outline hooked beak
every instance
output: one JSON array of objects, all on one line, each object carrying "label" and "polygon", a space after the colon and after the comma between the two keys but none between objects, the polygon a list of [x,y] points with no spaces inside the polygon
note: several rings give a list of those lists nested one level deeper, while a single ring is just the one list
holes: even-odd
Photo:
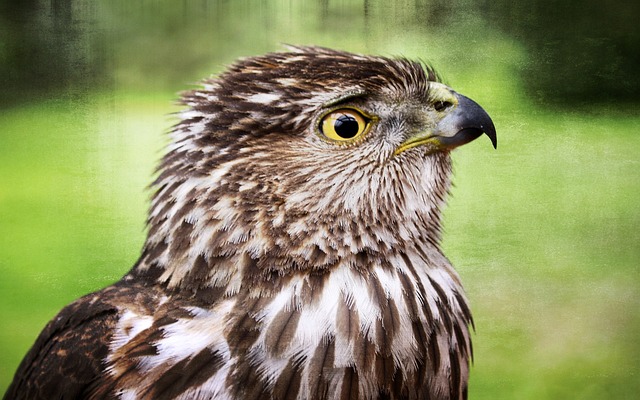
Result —
[{"label": "hooked beak", "polygon": [[472,100],[447,88],[450,96],[451,109],[437,124],[432,130],[420,133],[409,138],[395,150],[396,155],[410,148],[426,145],[430,153],[446,150],[450,150],[475,140],[484,133],[489,137],[494,148],[497,148],[497,137],[495,127],[491,119],[484,109]]},{"label": "hooked beak", "polygon": [[484,133],[489,137],[494,148],[497,148],[497,137],[495,127],[491,119],[484,109],[471,99],[456,93],[455,95],[458,101],[457,107],[440,121],[433,132],[433,136],[438,139],[443,147],[451,149],[473,141]]}]

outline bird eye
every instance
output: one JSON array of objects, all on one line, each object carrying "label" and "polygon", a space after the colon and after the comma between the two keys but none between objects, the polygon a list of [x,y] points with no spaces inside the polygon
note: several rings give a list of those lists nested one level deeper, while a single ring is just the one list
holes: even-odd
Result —
[{"label": "bird eye", "polygon": [[332,111],[321,118],[319,128],[323,135],[328,138],[337,141],[343,142],[355,139],[363,135],[367,130],[370,120],[359,112],[353,109],[344,108]]}]

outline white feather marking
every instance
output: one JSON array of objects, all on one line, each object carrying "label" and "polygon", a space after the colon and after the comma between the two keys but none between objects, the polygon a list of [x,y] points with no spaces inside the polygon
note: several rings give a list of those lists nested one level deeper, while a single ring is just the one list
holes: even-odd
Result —
[{"label": "white feather marking", "polygon": [[237,294],[240,290],[242,285],[242,277],[240,273],[233,273],[230,278],[226,286],[225,295],[230,296]]},{"label": "white feather marking", "polygon": [[270,93],[259,93],[247,97],[247,100],[250,102],[262,104],[269,104],[274,102],[280,99],[281,97],[282,96],[276,94]]},{"label": "white feather marking", "polygon": [[205,115],[199,111],[197,111],[192,109],[188,109],[181,112],[180,113],[180,117],[185,120],[200,117],[205,117]]},{"label": "white feather marking", "polygon": [[139,364],[141,371],[148,372],[155,368],[173,364],[183,359],[192,357],[201,352],[204,348],[208,347],[213,351],[218,351],[224,359],[228,359],[231,354],[223,333],[224,326],[221,322],[222,315],[226,315],[235,304],[235,300],[227,300],[222,302],[213,310],[191,307],[187,309],[194,318],[188,319],[181,319],[163,328],[163,338],[156,343],[158,355],[140,357]]},{"label": "white feather marking", "polygon": [[[223,176],[227,174],[232,166],[239,162],[234,160],[233,162],[229,162],[219,166],[217,168],[213,169],[206,181],[207,187],[211,188],[216,187],[219,182]],[[204,183],[206,182],[201,182]]]},{"label": "white feather marking", "polygon": [[[345,267],[335,271],[332,277],[338,280],[336,283],[346,298],[349,304],[353,304],[358,312],[360,319],[360,328],[367,336],[372,338],[374,334],[372,327],[381,315],[379,306],[372,300],[369,294],[368,286],[361,275],[354,273],[351,268]],[[328,295],[326,298],[331,299]]]},{"label": "white feather marking", "polygon": [[127,390],[122,390],[119,394],[119,398],[122,400],[138,400],[139,398],[135,389],[125,389]]},{"label": "white feather marking", "polygon": [[289,78],[279,78],[275,81],[286,87],[292,86],[296,86],[297,85],[299,81],[295,79]]},{"label": "white feather marking", "polygon": [[377,276],[388,299],[393,299],[394,303],[397,308],[397,313],[400,323],[396,331],[396,335],[392,349],[394,358],[398,365],[404,365],[409,372],[418,366],[410,361],[414,359],[418,350],[410,320],[407,305],[404,300],[403,287],[396,270],[391,271],[381,268],[375,268],[374,272]]},{"label": "white feather marking", "polygon": [[311,352],[315,349],[324,337],[336,330],[335,323],[336,319],[337,303],[336,299],[340,297],[340,289],[335,282],[328,281],[322,289],[321,302],[306,306],[302,309],[296,335],[296,342],[302,350],[306,349]]},{"label": "white feather marking", "polygon": [[258,184],[258,182],[257,182],[245,181],[247,182],[242,182],[238,189],[238,191],[244,191],[249,190],[255,188]]},{"label": "white feather marking", "polygon": [[118,322],[110,344],[110,353],[113,353],[128,342],[138,334],[152,325],[153,321],[153,317],[151,316],[138,314],[130,310],[126,310],[121,316]]}]

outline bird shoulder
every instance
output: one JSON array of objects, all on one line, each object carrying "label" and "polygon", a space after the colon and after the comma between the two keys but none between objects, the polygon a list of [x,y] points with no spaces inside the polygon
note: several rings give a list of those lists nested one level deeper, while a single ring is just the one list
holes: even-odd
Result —
[{"label": "bird shoulder", "polygon": [[108,353],[112,334],[119,318],[120,308],[119,304],[125,301],[131,301],[131,296],[139,296],[134,289],[120,285],[114,285],[97,292],[84,296],[65,307],[48,323],[36,340],[34,344],[17,369],[14,379],[4,396],[4,400],[23,399],[48,399],[52,398],[67,399],[88,398],[94,382],[105,377],[105,359]]}]

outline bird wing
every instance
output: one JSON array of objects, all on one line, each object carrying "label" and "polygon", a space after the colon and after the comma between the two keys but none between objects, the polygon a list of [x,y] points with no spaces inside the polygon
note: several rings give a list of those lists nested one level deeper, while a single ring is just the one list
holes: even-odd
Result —
[{"label": "bird wing", "polygon": [[115,288],[111,287],[84,297],[65,307],[54,319],[49,322],[17,369],[14,379],[4,396],[4,400],[19,399],[71,399],[86,398],[92,384],[104,374],[104,360],[108,352],[111,335],[118,319],[118,307],[111,301],[113,293],[106,297],[105,292],[113,292]]}]

